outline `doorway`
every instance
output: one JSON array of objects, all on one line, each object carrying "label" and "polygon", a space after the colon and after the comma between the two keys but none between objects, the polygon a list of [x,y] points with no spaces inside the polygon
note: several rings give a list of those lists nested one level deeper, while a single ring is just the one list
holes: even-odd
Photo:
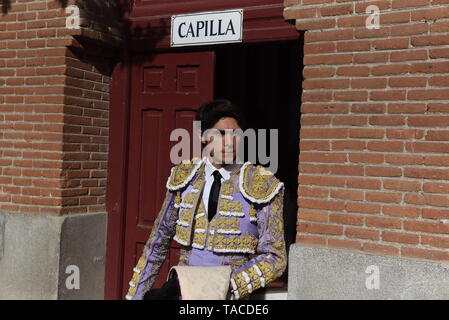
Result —
[{"label": "doorway", "polygon": [[[169,142],[170,129],[183,128],[191,131],[194,114],[201,104],[214,98],[227,98],[241,106],[250,128],[259,129],[278,129],[279,138],[278,153],[278,170],[275,175],[285,184],[284,212],[285,237],[287,248],[295,242],[297,206],[300,107],[302,63],[302,45],[300,40],[260,42],[181,49],[134,55],[130,76],[131,89],[128,146],[126,202],[123,243],[124,250],[121,275],[121,297],[126,294],[128,281],[131,277],[133,268],[141,254],[163,202],[166,178],[169,173],[169,150],[176,142]],[[163,284],[170,266],[178,264],[179,246],[172,240],[169,251],[155,282],[155,288]],[[281,278],[267,286],[287,289],[287,269]]]},{"label": "doorway", "polygon": [[[216,50],[215,81],[214,97],[229,99],[241,106],[247,120],[249,128],[258,129],[278,129],[279,138],[278,153],[278,170],[275,175],[285,184],[284,205],[284,222],[287,253],[290,245],[295,242],[296,232],[298,173],[301,87],[302,81],[303,60],[302,43],[301,39],[291,41],[281,41],[228,46]],[[272,283],[270,287],[281,287],[286,289],[288,269],[276,283]]]},{"label": "doorway", "polygon": [[[155,136],[166,137],[171,127],[192,129],[191,121],[200,104],[214,98],[228,98],[241,106],[251,127],[258,129],[279,129],[279,168],[276,175],[285,185],[284,220],[287,249],[295,240],[296,229],[300,107],[302,63],[302,34],[298,33],[294,26],[285,22],[282,16],[283,5],[277,2],[271,6],[246,8],[244,35],[244,42],[237,44],[173,48],[169,46],[169,33],[167,29],[154,39],[133,39],[126,51],[124,60],[115,70],[111,85],[111,100],[110,153],[108,165],[108,237],[105,294],[107,299],[124,299],[134,264],[140,255],[164,197],[158,190],[165,190],[164,178],[169,172],[166,150],[170,148],[170,143],[164,144]],[[155,285],[161,285],[170,266],[177,263],[179,248],[173,242]],[[165,77],[163,73],[169,74],[169,78],[178,77],[178,88],[170,87],[169,82],[161,82]],[[276,285],[285,287],[287,279],[287,270]]]}]

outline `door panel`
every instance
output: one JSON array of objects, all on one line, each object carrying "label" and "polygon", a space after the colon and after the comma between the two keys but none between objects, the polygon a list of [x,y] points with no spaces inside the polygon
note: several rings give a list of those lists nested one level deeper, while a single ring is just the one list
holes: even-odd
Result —
[{"label": "door panel", "polygon": [[[170,160],[170,148],[178,142],[170,142],[170,134],[173,129],[183,128],[192,133],[192,123],[196,111],[202,103],[213,100],[215,56],[213,51],[204,52],[155,54],[150,57],[135,56],[132,71],[132,89],[130,119],[127,203],[125,227],[125,245],[123,287],[123,297],[126,293],[132,274],[132,269],[138,261],[163,201],[166,190],[165,186],[170,170],[173,165]],[[170,267],[177,264],[179,260],[179,246],[172,240],[169,252],[153,287],[160,287],[165,281]]]},{"label": "door panel", "polygon": [[160,178],[157,171],[155,172],[153,168],[157,168],[158,164],[158,160],[161,156],[159,148],[149,148],[146,146],[157,146],[161,140],[160,132],[164,122],[163,115],[163,110],[151,109],[142,110],[142,130],[141,149],[142,151],[140,167],[141,167],[140,184],[141,188],[140,190],[139,207],[143,209],[139,211],[139,217],[138,222],[139,226],[152,225],[155,219],[154,215],[150,213],[158,211],[157,205],[163,195],[159,189],[160,182]]}]

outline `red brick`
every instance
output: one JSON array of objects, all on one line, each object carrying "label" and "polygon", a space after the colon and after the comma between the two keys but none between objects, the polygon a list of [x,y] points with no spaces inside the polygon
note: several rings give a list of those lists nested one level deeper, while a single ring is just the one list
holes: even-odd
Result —
[{"label": "red brick", "polygon": [[349,155],[349,161],[355,163],[374,163],[379,164],[384,162],[384,154],[380,153],[379,154],[373,153],[352,153],[350,154]]},{"label": "red brick", "polygon": [[413,61],[414,60],[426,60],[428,56],[427,50],[409,50],[405,51],[395,51],[390,53],[390,61],[393,62]]},{"label": "red brick", "polygon": [[419,155],[407,154],[387,154],[385,157],[385,161],[388,163],[398,165],[422,165],[423,163],[423,156]]},{"label": "red brick", "polygon": [[351,214],[330,214],[329,217],[329,222],[347,225],[355,225],[362,226],[364,222],[364,217],[360,216],[356,216]]},{"label": "red brick", "polygon": [[347,186],[351,188],[372,189],[380,189],[381,185],[381,180],[377,179],[351,177],[347,179]]},{"label": "red brick", "polygon": [[342,67],[338,67],[336,74],[340,76],[368,76],[370,71],[369,67],[365,66],[340,66]]},{"label": "red brick", "polygon": [[363,239],[378,240],[380,239],[380,231],[366,228],[347,227],[345,231],[345,235],[348,237],[353,238]]},{"label": "red brick", "polygon": [[366,201],[375,202],[398,203],[401,202],[402,197],[400,193],[384,192],[365,191],[365,197]]},{"label": "red brick", "polygon": [[296,239],[296,243],[299,243],[311,245],[318,245],[325,246],[326,244],[327,239],[324,237],[314,236],[302,234],[297,234]]},{"label": "red brick", "polygon": [[380,244],[372,243],[364,243],[363,245],[363,249],[364,251],[383,255],[388,255],[395,256],[399,255],[399,248],[389,245]]},{"label": "red brick", "polygon": [[383,241],[409,244],[418,244],[420,240],[420,239],[419,235],[411,233],[398,232],[392,231],[383,231],[382,234],[382,239]]},{"label": "red brick", "polygon": [[392,3],[392,8],[395,9],[401,8],[420,7],[428,6],[430,5],[430,1],[428,0],[393,0]]},{"label": "red brick", "polygon": [[430,233],[434,233],[449,234],[449,225],[446,223],[440,222],[436,222],[414,221],[404,221],[404,229],[410,231],[426,232]]},{"label": "red brick", "polygon": [[365,203],[351,202],[347,202],[345,208],[347,212],[364,213],[368,213],[373,214],[380,213],[380,206],[381,205],[364,202]]},{"label": "red brick", "polygon": [[378,63],[387,62],[390,55],[386,52],[371,52],[369,53],[355,53],[354,56],[354,63],[360,64],[363,63]]},{"label": "red brick", "polygon": [[329,220],[328,214],[323,212],[316,211],[312,211],[306,210],[300,208],[298,211],[298,219],[303,220],[321,222],[328,222]]},{"label": "red brick", "polygon": [[329,238],[328,241],[328,246],[330,247],[344,249],[356,250],[360,250],[362,246],[360,241],[350,240],[343,239],[339,239]]},{"label": "red brick", "polygon": [[449,16],[449,8],[445,7],[437,7],[433,8],[429,8],[418,10],[413,10],[411,13],[411,19],[412,21],[425,20],[432,20],[442,18],[448,18]]},{"label": "red brick", "polygon": [[342,210],[344,207],[344,202],[340,201],[331,200],[317,199],[313,199],[299,198],[298,201],[298,206],[302,208],[316,209],[327,210]]},{"label": "red brick", "polygon": [[349,14],[353,13],[353,5],[351,4],[344,4],[340,5],[334,5],[323,7],[320,8],[320,13],[321,17],[330,16],[346,15]]},{"label": "red brick", "polygon": [[440,220],[444,219],[449,220],[449,210],[445,209],[431,208],[423,208],[422,211],[422,216],[423,218]]},{"label": "red brick", "polygon": [[301,232],[318,234],[335,235],[342,235],[343,231],[343,227],[338,225],[325,224],[321,224],[308,222],[299,222],[298,225],[297,231]]},{"label": "red brick", "polygon": [[390,50],[405,49],[409,48],[410,43],[410,39],[408,38],[398,38],[400,39],[394,38],[396,39],[387,39],[377,40],[373,41],[373,45],[374,49],[379,50]]},{"label": "red brick", "polygon": [[437,250],[425,249],[410,247],[402,247],[401,250],[401,255],[405,257],[424,259],[437,260],[442,260],[446,261],[449,260],[449,252],[446,250]]},{"label": "red brick", "polygon": [[442,237],[432,236],[422,235],[421,240],[421,244],[426,245],[427,245],[439,248],[449,248],[449,238],[447,237]]}]

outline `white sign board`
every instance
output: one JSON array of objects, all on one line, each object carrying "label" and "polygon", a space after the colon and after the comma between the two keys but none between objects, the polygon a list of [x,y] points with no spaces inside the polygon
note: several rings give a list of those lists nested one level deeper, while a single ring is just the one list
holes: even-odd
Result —
[{"label": "white sign board", "polygon": [[243,26],[243,9],[234,9],[232,10],[194,13],[190,14],[173,15],[171,21],[171,46],[185,46],[228,43],[235,42],[242,42]]}]

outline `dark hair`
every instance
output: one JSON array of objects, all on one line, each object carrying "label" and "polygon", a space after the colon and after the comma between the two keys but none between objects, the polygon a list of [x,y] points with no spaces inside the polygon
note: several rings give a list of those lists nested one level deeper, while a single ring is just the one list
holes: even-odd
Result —
[{"label": "dark hair", "polygon": [[229,100],[225,99],[217,99],[203,104],[197,112],[195,119],[196,121],[200,121],[201,125],[201,133],[208,129],[210,129],[222,118],[227,117],[234,118],[237,122],[240,127],[243,131],[246,129],[246,122],[243,114],[239,106]]}]

